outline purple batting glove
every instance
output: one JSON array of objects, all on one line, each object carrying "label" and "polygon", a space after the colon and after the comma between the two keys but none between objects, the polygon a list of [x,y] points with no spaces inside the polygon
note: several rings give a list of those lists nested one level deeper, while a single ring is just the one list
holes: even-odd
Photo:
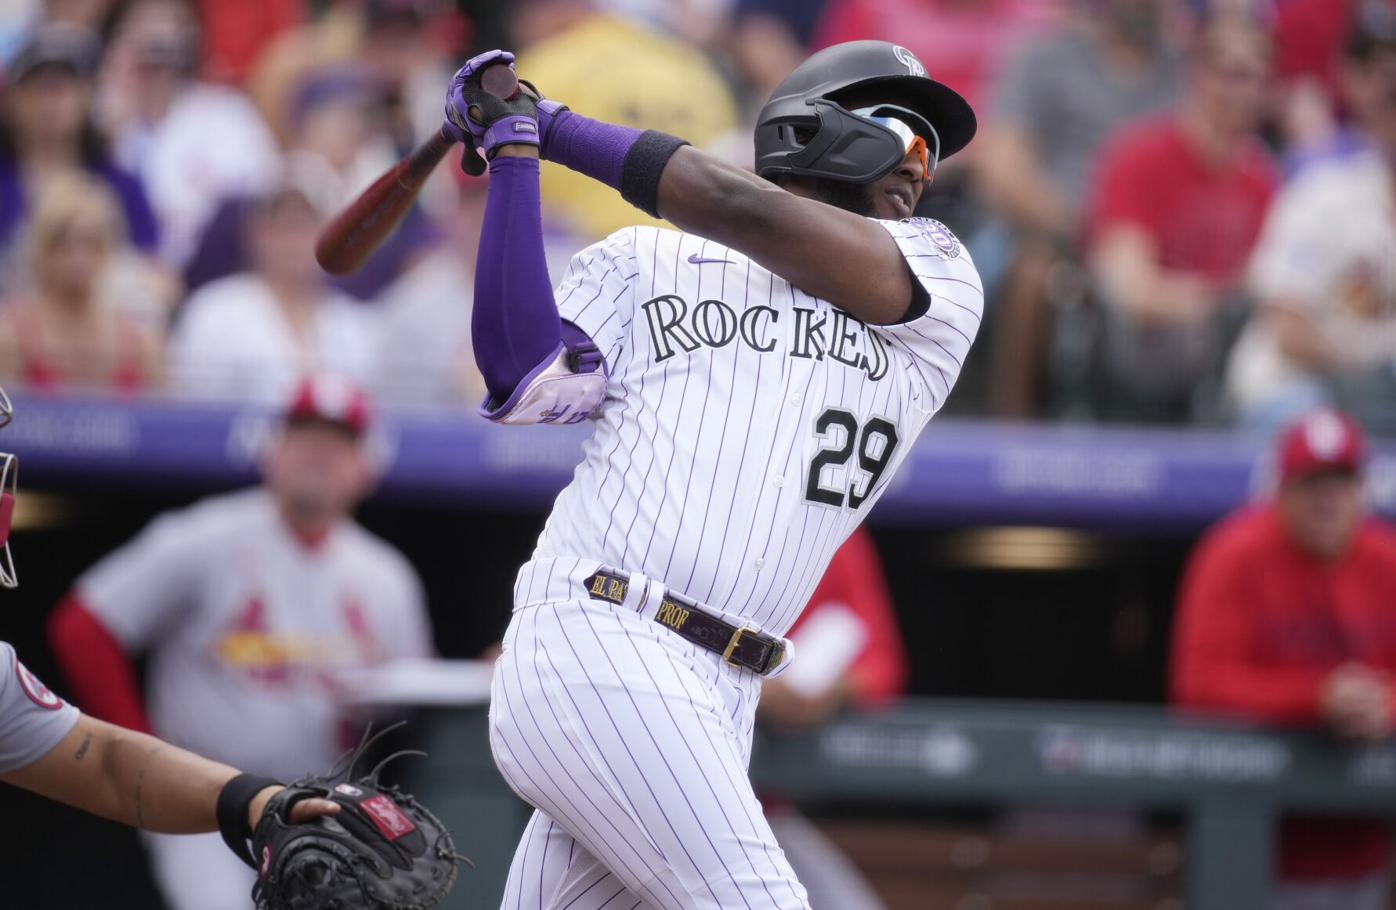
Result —
[{"label": "purple batting glove", "polygon": [[513,70],[515,57],[511,52],[496,49],[472,57],[454,75],[448,89],[445,111],[446,117],[442,131],[451,138],[473,147],[482,145],[489,123],[478,120],[469,112],[472,105],[477,106],[477,113],[484,114],[483,108],[479,107],[480,96],[486,94],[480,86],[479,77],[485,68],[498,64],[508,65]]},{"label": "purple batting glove", "polygon": [[472,58],[454,75],[448,95],[444,133],[464,143],[466,148],[461,163],[466,173],[479,177],[486,169],[486,161],[492,159],[500,146],[513,143],[539,145],[538,98],[532,93],[519,89],[506,100],[484,89],[481,78],[494,66],[506,66],[514,70],[514,54],[504,51],[496,50]]}]

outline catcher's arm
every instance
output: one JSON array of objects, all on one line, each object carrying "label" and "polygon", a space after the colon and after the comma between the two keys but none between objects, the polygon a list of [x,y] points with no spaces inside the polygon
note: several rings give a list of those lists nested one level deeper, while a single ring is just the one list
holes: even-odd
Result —
[{"label": "catcher's arm", "polygon": [[[0,780],[91,813],[150,831],[169,833],[198,833],[218,830],[216,804],[223,785],[238,775],[237,769],[207,759],[154,738],[82,715],[67,736],[41,758],[17,770],[0,774]],[[339,807],[329,800],[315,799],[298,802],[291,810],[292,821],[305,821],[320,815],[338,813]],[[254,828],[267,801],[281,786],[268,786],[256,794],[249,807],[249,825]]]}]

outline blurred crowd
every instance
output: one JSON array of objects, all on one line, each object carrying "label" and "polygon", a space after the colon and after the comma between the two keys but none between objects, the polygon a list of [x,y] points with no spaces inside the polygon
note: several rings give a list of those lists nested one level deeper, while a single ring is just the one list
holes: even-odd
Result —
[{"label": "blurred crowd", "polygon": [[[970,150],[942,167],[920,213],[943,220],[967,242],[989,290],[985,333],[952,410],[993,415],[1276,427],[1317,404],[1344,406],[1376,433],[1396,434],[1396,11],[1393,0],[517,0],[27,0],[0,11],[0,382],[29,389],[276,402],[309,371],[332,371],[367,384],[387,406],[473,404],[482,391],[468,345],[472,270],[486,184],[443,165],[391,240],[355,275],[330,281],[311,256],[319,226],[392,162],[439,127],[445,87],[459,60],[488,44],[517,50],[520,70],[546,93],[593,117],[678,133],[703,148],[749,165],[751,127],[769,91],[809,51],[845,40],[876,37],[904,44],[977,109],[981,134]],[[562,168],[545,169],[543,197],[553,266],[613,230],[645,219],[610,191]]]}]

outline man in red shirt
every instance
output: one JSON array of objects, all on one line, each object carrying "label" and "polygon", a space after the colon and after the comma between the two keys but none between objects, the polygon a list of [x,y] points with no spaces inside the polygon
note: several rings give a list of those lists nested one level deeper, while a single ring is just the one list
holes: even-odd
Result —
[{"label": "man in red shirt", "polygon": [[1108,141],[1097,162],[1085,220],[1086,260],[1104,310],[1103,397],[1099,404],[1106,416],[1182,421],[1191,416],[1194,387],[1219,365],[1223,336],[1221,326],[1277,184],[1277,171],[1255,135],[1265,104],[1270,52],[1265,35],[1247,24],[1226,20],[1213,23],[1201,34],[1193,57],[1188,90],[1178,107],[1161,117],[1152,117],[1126,125]]},{"label": "man in red shirt", "polygon": [[[1213,528],[1198,545],[1185,572],[1176,618],[1171,683],[1173,701],[1182,707],[1224,712],[1281,724],[1325,724],[1345,740],[1372,741],[1392,733],[1396,686],[1396,528],[1365,514],[1362,494],[1363,434],[1350,417],[1327,409],[1306,415],[1283,434],[1278,448],[1279,486],[1272,500],[1238,511]],[[1276,887],[1270,908],[1374,910],[1387,907],[1387,867],[1392,844],[1390,825],[1378,820],[1287,817],[1282,823]]]}]

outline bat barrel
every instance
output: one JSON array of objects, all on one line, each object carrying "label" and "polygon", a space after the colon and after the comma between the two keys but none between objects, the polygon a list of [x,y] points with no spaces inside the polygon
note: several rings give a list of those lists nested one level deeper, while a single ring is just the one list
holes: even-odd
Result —
[{"label": "bat barrel", "polygon": [[355,270],[365,261],[406,214],[427,178],[450,149],[452,141],[437,133],[387,171],[326,226],[318,240],[315,251],[316,260],[325,271],[334,275],[345,275]]},{"label": "bat barrel", "polygon": [[[452,146],[453,140],[439,131],[388,170],[325,227],[318,240],[315,251],[316,260],[325,271],[334,275],[345,275],[357,269],[372,253],[403,218],[426,180]],[[487,91],[501,98],[511,98],[520,90],[517,78],[508,65],[496,64],[481,73],[481,85]],[[462,165],[472,161],[483,171],[483,162],[468,148]]]}]

